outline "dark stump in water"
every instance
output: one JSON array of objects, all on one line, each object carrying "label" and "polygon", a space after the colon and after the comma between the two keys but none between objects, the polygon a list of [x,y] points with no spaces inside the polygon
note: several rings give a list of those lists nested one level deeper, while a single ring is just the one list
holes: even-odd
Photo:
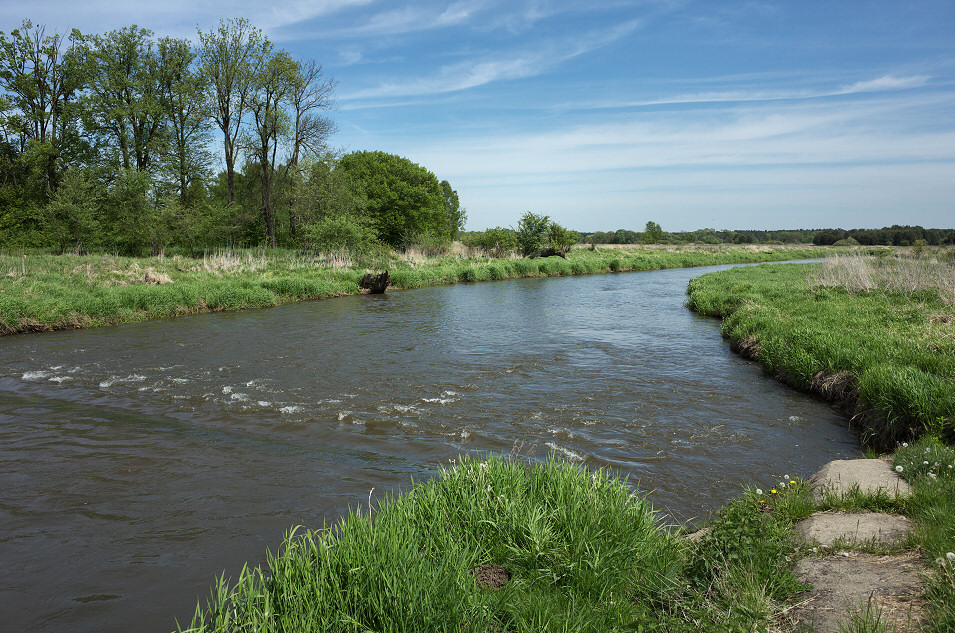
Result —
[{"label": "dark stump in water", "polygon": [[390,282],[390,278],[389,273],[386,271],[376,275],[373,273],[369,273],[365,274],[359,284],[360,289],[368,289],[370,294],[380,294],[384,293]]}]

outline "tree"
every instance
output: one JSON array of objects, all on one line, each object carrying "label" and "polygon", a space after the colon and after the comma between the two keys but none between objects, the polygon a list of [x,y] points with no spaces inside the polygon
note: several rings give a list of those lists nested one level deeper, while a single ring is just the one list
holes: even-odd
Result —
[{"label": "tree", "polygon": [[663,231],[659,224],[653,221],[648,221],[644,231],[643,241],[647,244],[658,244],[663,243],[664,239]]},{"label": "tree", "polygon": [[69,102],[83,85],[83,74],[74,62],[73,49],[75,42],[82,37],[75,29],[69,38],[72,43],[67,50],[63,50],[64,38],[57,34],[48,37],[43,26],[34,27],[31,21],[24,20],[20,29],[14,29],[8,37],[0,31],[0,77],[3,87],[10,97],[6,104],[5,128],[20,135],[19,148],[28,163],[37,164],[43,175],[47,195],[56,188],[59,174],[64,167],[63,156],[69,149],[67,130],[71,123]]},{"label": "tree", "polygon": [[205,33],[199,32],[200,45],[198,56],[202,73],[209,83],[212,94],[212,116],[224,137],[224,154],[227,172],[228,194],[228,205],[233,204],[235,196],[235,164],[239,148],[237,142],[250,97],[254,88],[254,72],[266,55],[271,51],[272,45],[259,29],[252,27],[247,19],[239,18],[220,22],[218,29]]},{"label": "tree", "polygon": [[336,168],[343,171],[366,197],[365,212],[382,241],[396,248],[405,246],[414,239],[426,236],[443,240],[449,239],[448,217],[439,182],[433,173],[405,158],[378,151],[362,151],[349,154],[342,158]]},{"label": "tree", "polygon": [[99,238],[100,226],[97,218],[100,208],[100,195],[95,186],[85,174],[78,170],[67,170],[63,175],[60,184],[46,208],[47,232],[63,252],[71,247],[77,252],[95,245]]},{"label": "tree", "polygon": [[538,215],[528,211],[520,218],[516,232],[518,248],[523,257],[537,257],[542,253],[545,247],[550,216]]},{"label": "tree", "polygon": [[542,254],[545,256],[557,255],[555,256],[566,257],[566,253],[572,248],[572,246],[580,241],[580,234],[574,231],[565,228],[555,222],[551,222],[548,226],[546,239],[547,241],[547,247]]},{"label": "tree", "polygon": [[272,197],[279,137],[288,130],[288,118],[282,107],[286,96],[293,88],[298,66],[284,50],[266,57],[254,76],[253,89],[248,98],[248,106],[253,126],[249,141],[246,147],[259,168],[261,206],[268,242],[273,248],[277,245],[274,207]]},{"label": "tree", "polygon": [[334,106],[333,93],[337,83],[330,77],[326,76],[321,65],[314,60],[310,60],[304,64],[299,64],[298,71],[289,94],[289,103],[291,114],[292,150],[286,168],[289,179],[289,235],[293,240],[296,236],[298,219],[295,211],[296,201],[295,187],[303,175],[298,170],[299,160],[306,155],[317,156],[325,151],[328,139],[336,130],[334,122],[321,113],[329,110]]},{"label": "tree", "polygon": [[86,38],[79,51],[88,79],[88,92],[82,100],[83,125],[86,130],[99,137],[101,156],[118,157],[119,161],[113,160],[112,171],[133,169],[152,174],[160,162],[156,160],[166,150],[167,138],[166,116],[162,108],[159,79],[159,61],[154,51],[151,31],[134,25],[109,32],[104,36],[97,35]]},{"label": "tree", "polygon": [[185,39],[160,38],[157,49],[159,94],[161,109],[166,118],[170,146],[164,161],[166,171],[175,178],[180,204],[186,204],[191,186],[206,174],[211,163],[211,156],[206,148],[209,137],[208,115],[209,111],[204,79],[193,66],[196,54]]},{"label": "tree", "polygon": [[440,182],[445,208],[448,215],[448,226],[451,239],[453,240],[458,238],[458,234],[463,230],[467,217],[466,210],[460,207],[459,198],[457,192],[453,190],[447,179]]}]

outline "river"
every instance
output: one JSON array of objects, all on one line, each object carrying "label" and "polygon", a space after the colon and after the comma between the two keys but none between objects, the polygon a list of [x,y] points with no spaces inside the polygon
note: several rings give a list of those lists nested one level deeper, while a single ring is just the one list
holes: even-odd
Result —
[{"label": "river", "polygon": [[746,484],[770,486],[783,475],[807,476],[828,460],[858,456],[857,440],[844,419],[824,404],[764,376],[756,364],[735,357],[720,336],[718,322],[683,308],[686,281],[717,267],[449,286],[102,328],[0,338],[0,610],[6,630],[56,632],[169,631],[186,624],[218,574],[236,575],[246,560],[259,564],[292,525],[318,528],[335,521],[345,510],[427,478],[458,454],[496,452],[543,459],[551,450],[588,467],[610,467],[650,493],[654,506],[677,522],[706,516]]}]

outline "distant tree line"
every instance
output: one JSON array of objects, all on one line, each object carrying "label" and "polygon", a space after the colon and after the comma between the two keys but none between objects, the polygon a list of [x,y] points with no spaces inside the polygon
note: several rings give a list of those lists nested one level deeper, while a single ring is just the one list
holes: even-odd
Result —
[{"label": "distant tree line", "polygon": [[828,245],[844,242],[866,245],[880,245],[911,246],[920,241],[927,245],[948,245],[955,244],[955,229],[927,229],[920,226],[906,226],[895,225],[878,229],[826,229],[815,232],[811,242],[817,245]]},{"label": "distant tree line", "polygon": [[198,35],[197,46],[184,39],[161,37],[135,25],[96,35],[85,35],[74,29],[67,37],[51,33],[27,20],[8,34],[0,32],[0,245],[50,247],[66,250],[108,249],[127,254],[157,253],[172,245],[194,250],[219,246],[266,246],[364,248],[381,243],[397,247],[420,241],[447,245],[463,227],[466,214],[450,184],[405,158],[377,152],[358,152],[342,157],[330,149],[329,139],[337,129],[331,117],[336,83],[315,60],[295,60],[244,19],[232,19]]},{"label": "distant tree line", "polygon": [[878,229],[808,229],[786,230],[717,230],[709,228],[686,232],[661,232],[657,224],[652,230],[640,232],[624,229],[605,232],[581,233],[583,242],[596,244],[687,243],[720,244],[802,244],[831,245],[840,242],[851,244],[910,246],[921,240],[928,245],[955,244],[955,229],[927,229],[920,226],[895,226]]}]

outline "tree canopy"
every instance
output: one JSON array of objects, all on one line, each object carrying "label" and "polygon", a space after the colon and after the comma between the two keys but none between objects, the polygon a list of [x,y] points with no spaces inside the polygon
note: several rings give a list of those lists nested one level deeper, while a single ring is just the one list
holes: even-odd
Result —
[{"label": "tree canopy", "polygon": [[365,211],[380,239],[393,247],[401,247],[424,236],[445,240],[451,237],[448,212],[440,183],[432,172],[406,158],[379,151],[361,151],[342,156],[336,168],[346,174],[366,196]]}]

